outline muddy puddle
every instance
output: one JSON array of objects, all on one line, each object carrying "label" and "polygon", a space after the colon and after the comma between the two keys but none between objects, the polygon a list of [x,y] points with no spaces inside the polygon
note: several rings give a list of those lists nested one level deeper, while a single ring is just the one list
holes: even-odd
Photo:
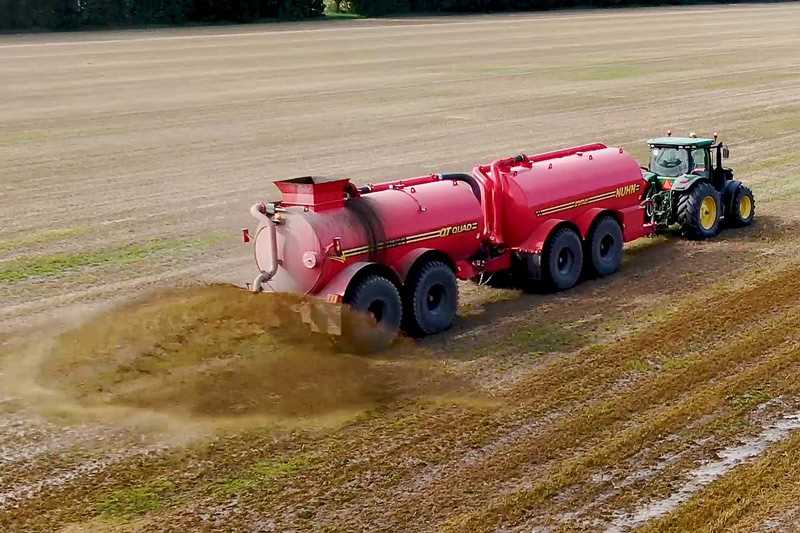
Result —
[{"label": "muddy puddle", "polygon": [[675,509],[712,482],[722,477],[736,467],[764,453],[770,445],[784,440],[793,432],[800,429],[800,412],[783,417],[765,426],[759,434],[737,445],[724,449],[717,453],[718,459],[702,464],[690,472],[686,481],[679,489],[666,498],[651,502],[632,513],[618,516],[605,531],[610,532],[629,531],[649,521],[663,516]]},{"label": "muddy puddle", "polygon": [[231,286],[216,285],[178,291],[161,291],[103,312],[98,312],[59,332],[43,334],[3,361],[4,395],[16,398],[19,403],[55,415],[152,422],[162,417],[214,423],[256,419],[282,422],[329,417],[350,417],[371,408],[406,397],[449,392],[460,387],[452,376],[436,373],[423,359],[397,357],[403,346],[380,356],[359,356],[338,352],[328,338],[311,335],[292,310],[300,298],[287,295],[255,295]]}]

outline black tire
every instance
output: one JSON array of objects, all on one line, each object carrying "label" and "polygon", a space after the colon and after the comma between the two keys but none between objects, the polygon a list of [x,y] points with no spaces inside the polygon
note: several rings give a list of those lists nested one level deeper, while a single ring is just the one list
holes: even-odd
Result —
[{"label": "black tire", "polygon": [[613,217],[605,215],[595,224],[588,241],[588,265],[595,274],[602,277],[610,275],[618,271],[622,263],[624,239],[622,229],[619,224]]},{"label": "black tire", "polygon": [[[702,240],[713,237],[718,234],[720,227],[720,221],[722,206],[719,192],[710,184],[706,182],[701,182],[685,193],[681,194],[678,200],[677,215],[678,221],[684,233],[689,239]],[[713,213],[709,212],[709,202],[713,202]]]},{"label": "black tire", "polygon": [[406,284],[407,288],[406,312],[407,316],[406,329],[413,335],[430,335],[449,329],[452,325],[456,315],[458,304],[458,289],[456,277],[452,269],[443,262],[434,260],[426,263],[416,270]]},{"label": "black tire", "polygon": [[554,233],[549,240],[545,248],[542,264],[543,270],[543,277],[554,290],[565,290],[574,286],[578,281],[580,277],[584,260],[582,243],[577,233],[569,228],[562,228]]},{"label": "black tire", "polygon": [[741,185],[735,193],[730,206],[730,211],[726,216],[726,220],[729,225],[735,227],[741,227],[751,225],[755,216],[755,200],[752,192],[748,187]]},{"label": "black tire", "polygon": [[343,314],[341,346],[349,351],[364,353],[379,351],[387,348],[397,336],[403,315],[403,308],[400,294],[396,286],[386,277],[379,275],[367,275],[350,288],[344,303],[350,307]]}]

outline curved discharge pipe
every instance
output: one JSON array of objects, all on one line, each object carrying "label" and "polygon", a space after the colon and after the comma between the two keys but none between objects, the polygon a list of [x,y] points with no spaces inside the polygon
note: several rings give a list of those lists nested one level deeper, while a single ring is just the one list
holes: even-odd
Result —
[{"label": "curved discharge pipe", "polygon": [[[263,284],[268,282],[276,273],[279,265],[279,261],[277,255],[277,244],[276,225],[262,210],[262,204],[258,203],[253,205],[250,210],[251,214],[260,222],[259,229],[256,233],[256,240],[262,228],[267,228],[269,232],[270,248],[270,260],[269,269],[261,271],[254,280],[252,291],[259,294],[263,289]],[[257,255],[257,247],[254,246]]]}]

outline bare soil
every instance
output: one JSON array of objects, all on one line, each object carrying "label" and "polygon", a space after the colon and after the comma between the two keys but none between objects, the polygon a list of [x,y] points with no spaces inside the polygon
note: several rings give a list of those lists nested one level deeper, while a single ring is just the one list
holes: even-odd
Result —
[{"label": "bare soil", "polygon": [[[0,302],[0,530],[532,530],[794,530],[800,510],[800,436],[795,419],[800,409],[800,184],[795,146],[800,142],[800,5],[776,4],[353,21],[0,37]],[[387,353],[371,358],[334,354],[330,346],[289,324],[274,334],[279,307],[293,302],[254,299],[223,283],[241,284],[253,278],[251,250],[238,241],[252,202],[275,196],[270,179],[309,173],[348,176],[360,183],[437,171],[462,171],[493,158],[600,140],[646,157],[645,139],[666,131],[720,132],[733,154],[730,164],[756,193],[758,223],[698,244],[672,234],[633,243],[620,273],[559,294],[532,294],[464,284],[460,319],[451,332],[421,341],[403,341]]]}]

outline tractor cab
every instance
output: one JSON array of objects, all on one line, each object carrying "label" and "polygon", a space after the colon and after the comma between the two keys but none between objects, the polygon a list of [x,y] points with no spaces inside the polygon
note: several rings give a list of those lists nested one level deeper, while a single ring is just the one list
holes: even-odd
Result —
[{"label": "tractor cab", "polygon": [[722,167],[723,160],[729,156],[728,147],[716,142],[716,138],[678,137],[668,136],[649,140],[650,154],[650,161],[647,169],[651,180],[656,180],[662,190],[671,190],[677,185],[686,188],[699,178],[710,181],[715,188],[721,191],[724,187],[727,180],[732,179],[732,172]]}]

